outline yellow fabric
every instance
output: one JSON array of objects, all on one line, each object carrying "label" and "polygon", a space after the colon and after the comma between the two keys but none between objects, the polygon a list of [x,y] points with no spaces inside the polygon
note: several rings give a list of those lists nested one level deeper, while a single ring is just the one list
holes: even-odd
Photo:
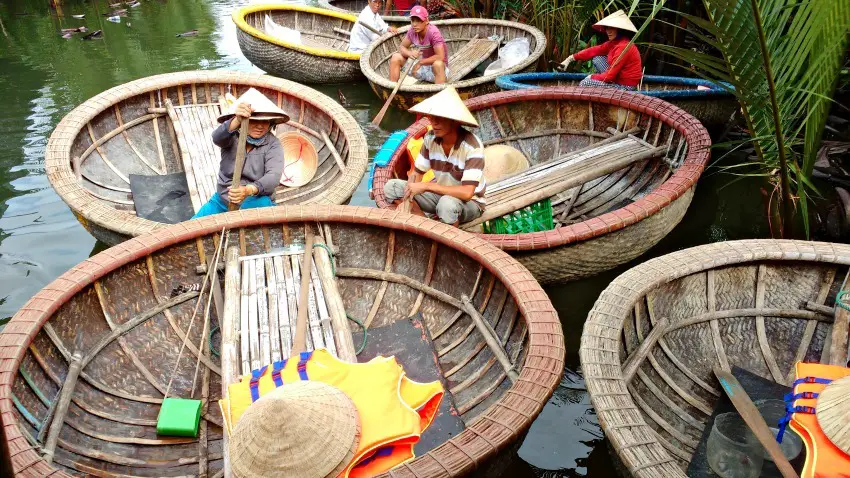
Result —
[{"label": "yellow fabric", "polygon": [[[817,421],[816,415],[804,413],[793,413],[790,426],[803,440],[807,454],[801,478],[831,478],[850,477],[850,457],[834,445],[823,433]],[[835,380],[850,375],[850,369],[844,367],[814,363],[804,363],[800,362],[795,365],[796,378],[813,377]],[[804,392],[820,393],[827,385],[814,383],[802,383],[793,388],[793,393],[798,394]],[[793,406],[800,406],[817,407],[817,399],[799,399],[793,402]]]},{"label": "yellow fabric", "polygon": [[[350,397],[357,408],[362,427],[359,446],[353,460],[340,476],[344,477],[353,476],[358,478],[377,475],[413,458],[413,447],[424,429],[431,423],[436,413],[443,395],[441,382],[423,383],[414,382],[406,377],[403,369],[393,357],[377,357],[366,363],[349,363],[338,360],[325,349],[315,350],[306,364],[307,378],[336,386]],[[240,382],[228,386],[228,398],[221,400],[222,408],[230,417],[226,422],[229,427],[233,427],[252,402],[250,386],[251,375],[245,375]],[[295,356],[289,359],[280,374],[284,385],[301,380],[298,370],[299,358]],[[260,396],[276,388],[270,365],[259,379],[258,388]],[[387,448],[380,458],[372,460],[366,465],[357,467],[356,472],[352,474],[352,468],[382,448]]]}]

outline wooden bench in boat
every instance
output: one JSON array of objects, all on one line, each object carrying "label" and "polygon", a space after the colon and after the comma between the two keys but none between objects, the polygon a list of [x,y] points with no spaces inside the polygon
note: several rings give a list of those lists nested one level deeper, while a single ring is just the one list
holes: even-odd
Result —
[{"label": "wooden bench in boat", "polygon": [[195,104],[174,106],[169,99],[165,103],[167,113],[172,122],[180,151],[181,158],[194,211],[196,212],[216,193],[217,177],[220,160],[218,149],[211,140],[212,131],[218,126],[217,118],[221,115],[222,108],[220,104]]},{"label": "wooden bench in boat", "polygon": [[636,129],[624,132],[618,132],[597,143],[558,157],[502,179],[487,187],[486,196],[487,208],[481,217],[461,226],[467,229],[518,210],[572,188],[577,188],[573,192],[571,200],[578,196],[580,186],[586,183],[630,166],[638,162],[666,155],[671,146],[668,145],[657,147],[633,135]]},{"label": "wooden bench in boat", "polygon": [[[468,42],[459,50],[449,58],[449,76],[447,79],[448,83],[459,81],[469,74],[491,55],[499,46],[502,40],[491,40],[487,38],[474,38]],[[407,86],[416,84],[420,81],[410,75],[403,80],[403,85]]]}]

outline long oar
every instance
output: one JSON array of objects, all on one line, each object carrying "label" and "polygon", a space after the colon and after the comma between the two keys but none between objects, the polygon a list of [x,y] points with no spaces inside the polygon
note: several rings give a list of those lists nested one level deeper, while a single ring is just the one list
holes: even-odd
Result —
[{"label": "long oar", "polygon": [[755,405],[736,378],[730,373],[715,366],[714,372],[721,384],[723,389],[742,418],[771,456],[778,469],[784,478],[800,478],[784,455],[773,434]]},{"label": "long oar", "polygon": [[379,126],[387,111],[394,97],[397,93],[404,80],[412,68],[419,62],[419,57],[416,60],[410,63],[407,68],[403,71],[394,88],[382,108],[371,123],[374,126]]},{"label": "long oar", "polygon": [[[249,129],[249,118],[242,118],[241,120],[236,155],[231,187],[240,187],[242,170],[243,170],[247,144],[247,137]],[[236,204],[231,201],[228,201],[230,212],[239,208],[239,204]]]},{"label": "long oar", "polygon": [[305,225],[305,250],[301,265],[301,281],[299,294],[295,336],[293,342],[292,357],[306,350],[307,317],[308,313],[309,289],[311,281],[312,259],[312,251],[314,240],[314,236],[312,230],[309,225]]}]

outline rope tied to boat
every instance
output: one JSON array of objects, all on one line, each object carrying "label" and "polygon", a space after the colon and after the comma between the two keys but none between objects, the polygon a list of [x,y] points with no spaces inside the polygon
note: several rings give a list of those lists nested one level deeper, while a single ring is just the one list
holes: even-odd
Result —
[{"label": "rope tied to boat", "polygon": [[844,309],[848,311],[850,311],[850,304],[846,303],[843,299],[844,295],[849,291],[846,290],[840,290],[837,295],[835,301],[836,306]]}]

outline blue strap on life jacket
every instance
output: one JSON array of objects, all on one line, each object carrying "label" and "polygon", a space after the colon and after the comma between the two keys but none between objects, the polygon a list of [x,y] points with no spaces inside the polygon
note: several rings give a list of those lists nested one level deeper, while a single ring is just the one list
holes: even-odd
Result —
[{"label": "blue strap on life jacket", "polygon": [[793,403],[800,399],[818,399],[819,393],[809,391],[797,393],[792,393],[795,386],[802,384],[809,384],[814,383],[827,385],[833,380],[810,376],[797,379],[792,384],[792,392],[785,394],[784,397],[786,412],[785,416],[779,421],[779,427],[776,439],[778,443],[782,444],[782,439],[787,427],[791,420],[794,413],[814,414],[817,410],[813,407],[805,406],[794,406]]},{"label": "blue strap on life jacket", "polygon": [[252,403],[259,399],[260,397],[258,384],[261,377],[265,372],[268,366],[264,366],[258,369],[253,370],[251,374],[250,387]]},{"label": "blue strap on life jacket", "polygon": [[300,352],[300,359],[297,365],[297,369],[299,374],[300,379],[305,381],[308,380],[308,375],[306,369],[307,362],[308,362],[312,355],[312,351],[310,352]]},{"label": "blue strap on life jacket", "polygon": [[276,387],[281,387],[283,384],[281,374],[287,363],[287,359],[282,360],[273,363],[272,377],[274,381]]},{"label": "blue strap on life jacket", "polygon": [[392,133],[382,145],[376,154],[370,167],[370,171],[367,186],[369,192],[372,192],[374,175],[376,167],[386,167],[389,163],[392,157],[403,141],[406,140],[409,134],[406,130],[399,130]]}]

